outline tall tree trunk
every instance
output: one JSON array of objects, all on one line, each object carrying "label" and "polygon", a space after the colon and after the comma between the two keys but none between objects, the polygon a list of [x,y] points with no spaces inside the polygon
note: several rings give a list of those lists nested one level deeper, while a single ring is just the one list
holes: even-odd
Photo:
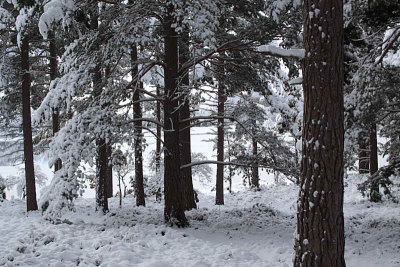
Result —
[{"label": "tall tree trunk", "polygon": [[[217,164],[216,188],[216,198],[215,205],[224,205],[224,164]],[[218,119],[217,134],[217,161],[224,162],[224,121],[223,117]],[[225,102],[226,98],[224,86],[221,81],[218,86],[218,102],[217,106],[218,112],[218,116],[224,116],[225,110]]]},{"label": "tall tree trunk", "polygon": [[182,183],[180,179],[180,169],[179,126],[179,93],[177,89],[178,59],[178,45],[177,34],[172,26],[174,19],[172,15],[174,11],[172,4],[169,4],[164,23],[165,39],[165,60],[164,75],[165,91],[164,114],[164,185],[165,205],[164,214],[165,220],[183,227],[189,225],[184,212],[185,207],[182,189]]},{"label": "tall tree trunk", "polygon": [[[377,133],[376,124],[372,124],[369,132],[370,148],[370,173],[371,175],[375,174],[378,170],[378,158],[377,137]],[[379,192],[379,183],[375,182],[371,184],[370,195],[370,200],[374,202],[378,202],[381,201],[381,196]]]},{"label": "tall tree trunk", "polygon": [[[58,72],[57,52],[54,33],[51,30],[48,35],[49,39],[49,54],[50,60],[49,58],[50,68],[50,77],[51,81],[55,80],[57,78]],[[60,128],[59,115],[59,109],[55,107],[52,111],[52,125],[53,135],[54,135],[58,132]],[[57,159],[54,165],[54,170],[57,171],[61,169],[62,165],[61,159]]]},{"label": "tall tree trunk", "polygon": [[359,144],[359,173],[362,174],[369,173],[370,169],[370,162],[369,158],[370,152],[368,145],[368,141],[365,135],[366,134],[360,134],[358,142]]},{"label": "tall tree trunk", "polygon": [[[100,137],[96,141],[97,150],[96,163],[96,210],[101,209],[104,213],[108,212],[107,180],[108,158],[106,138]],[[99,55],[96,55],[95,62],[95,66],[93,70],[93,93],[95,97],[100,98],[102,90],[102,71],[100,57]],[[98,14],[97,3],[93,0],[93,10],[90,11],[93,12],[90,24],[91,30],[96,31],[98,30]],[[98,41],[96,41],[94,50],[100,52],[100,45]],[[106,118],[103,118],[104,123]]]},{"label": "tall tree trunk", "polygon": [[[258,189],[259,187],[259,166],[257,162],[255,162],[252,167],[252,187]],[[258,155],[258,153],[257,140],[254,138],[252,138],[252,148],[253,148],[252,152],[254,159],[256,159]]]},{"label": "tall tree trunk", "polygon": [[[229,189],[229,193],[232,193],[232,182],[233,172],[233,168],[232,166],[228,166],[228,171],[229,169],[228,175]],[[230,146],[229,135],[227,135],[226,142],[227,140],[228,154],[228,162],[231,162],[231,156],[230,158],[231,153],[230,150]]]},{"label": "tall tree trunk", "polygon": [[[155,160],[156,174],[158,177],[156,178],[160,179],[161,165],[161,145],[162,131],[161,126],[157,124],[156,129],[156,155]],[[156,115],[157,121],[161,122],[161,105],[159,101],[157,101],[156,104]],[[160,88],[161,87],[157,86],[156,91],[157,97],[160,97],[161,95]]]},{"label": "tall tree trunk", "polygon": [[[181,165],[183,165],[191,163],[191,141],[190,120],[185,122],[181,122],[179,126],[180,126],[180,150]],[[195,200],[193,185],[192,174],[192,168],[188,167],[181,170],[181,178],[183,186],[184,199],[185,203],[185,210],[189,210],[197,208]],[[190,91],[188,88],[190,84],[189,77],[189,73],[186,73],[181,79],[182,90],[180,90],[182,94],[181,101],[180,116],[180,120],[182,120],[190,118]],[[182,33],[179,45],[179,52],[180,66],[189,60],[189,34],[186,32]]]},{"label": "tall tree trunk", "polygon": [[344,165],[343,161],[344,135],[343,72],[343,0],[322,1],[316,0],[304,0],[304,34],[305,56],[303,64],[304,111],[303,134],[303,141],[300,190],[299,194],[297,218],[297,233],[295,241],[295,253],[294,266],[322,266],[326,267],[335,266],[345,266],[344,251],[343,184]]},{"label": "tall tree trunk", "polygon": [[[145,206],[144,182],[143,171],[143,166],[142,143],[142,121],[134,121],[134,143],[135,165],[135,184],[136,206]],[[138,119],[142,118],[142,111],[140,101],[140,90],[142,87],[141,81],[138,81],[135,88],[133,95],[133,107],[134,119]],[[132,73],[132,77],[137,76],[139,71],[137,62],[138,56],[137,46],[133,45],[131,49],[131,57]]]},{"label": "tall tree trunk", "polygon": [[113,197],[113,166],[111,161],[112,159],[112,145],[108,144],[107,145],[106,147],[107,151],[107,157],[108,161],[107,168],[107,179],[106,183],[107,197],[109,198]]},{"label": "tall tree trunk", "polygon": [[34,172],[33,145],[32,137],[31,114],[30,94],[31,86],[30,66],[29,57],[29,37],[25,35],[22,39],[22,43],[20,49],[21,58],[22,80],[22,114],[23,118],[22,122],[23,126],[24,150],[25,171],[26,187],[27,211],[37,210],[38,208],[36,196],[35,173]]},{"label": "tall tree trunk", "polygon": [[107,150],[107,144],[105,138],[98,138],[96,141],[97,148],[96,171],[96,209],[101,209],[104,213],[108,212],[108,206],[107,183],[107,167],[108,163]]}]

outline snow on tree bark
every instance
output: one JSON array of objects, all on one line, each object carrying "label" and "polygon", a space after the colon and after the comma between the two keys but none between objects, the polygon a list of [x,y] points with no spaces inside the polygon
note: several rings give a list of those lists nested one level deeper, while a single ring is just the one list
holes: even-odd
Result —
[{"label": "snow on tree bark", "polygon": [[[135,167],[135,186],[136,206],[145,206],[145,200],[143,171],[142,138],[142,121],[134,121],[134,145]],[[142,118],[142,111],[140,101],[140,90],[142,87],[142,82],[138,81],[134,90],[133,95],[133,107],[134,119]],[[138,56],[137,46],[133,45],[131,49],[131,57],[132,77],[137,76],[139,70],[137,62]]]},{"label": "snow on tree bark", "polygon": [[164,113],[164,188],[165,202],[164,213],[165,221],[184,227],[188,224],[184,211],[184,201],[182,189],[183,189],[180,173],[180,169],[179,126],[179,93],[177,89],[178,61],[178,42],[177,34],[173,25],[174,18],[172,14],[174,10],[172,4],[169,4],[167,12],[163,23],[165,38],[165,57],[164,76],[165,90]]},{"label": "snow on tree bark", "polygon": [[345,266],[344,253],[343,184],[343,159],[344,137],[343,72],[343,4],[341,0],[327,1],[305,0],[304,5],[304,33],[305,55],[303,62],[304,113],[303,132],[303,154],[301,168],[301,176],[297,218],[297,234],[295,240],[295,251],[294,266]]},{"label": "snow on tree bark", "polygon": [[29,38],[26,34],[22,39],[20,50],[21,58],[22,82],[22,114],[23,118],[22,122],[23,126],[24,152],[25,171],[26,187],[27,211],[37,210],[38,208],[36,196],[35,173],[34,172],[33,147],[32,135],[31,114],[31,105],[30,101],[31,79],[30,71],[29,54]]},{"label": "snow on tree bark", "polygon": [[[57,52],[54,33],[51,30],[48,34],[49,42],[49,55],[50,73],[50,77],[51,81],[54,81],[57,77],[58,71]],[[52,125],[53,135],[54,135],[58,132],[60,128],[59,114],[59,110],[57,107],[52,109]],[[61,169],[62,165],[61,159],[57,159],[54,165],[54,170],[57,171]]]}]

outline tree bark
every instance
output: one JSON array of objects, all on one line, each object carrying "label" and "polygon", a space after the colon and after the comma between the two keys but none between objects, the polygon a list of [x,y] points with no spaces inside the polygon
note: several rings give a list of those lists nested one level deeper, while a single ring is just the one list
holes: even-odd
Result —
[{"label": "tree bark", "polygon": [[33,146],[32,136],[31,115],[31,105],[30,101],[31,79],[30,73],[29,50],[29,36],[23,36],[21,45],[20,50],[21,59],[22,81],[22,121],[23,127],[24,149],[25,172],[26,186],[27,211],[32,211],[38,209],[36,194],[35,176],[34,169]]},{"label": "tree bark", "polygon": [[[259,189],[259,166],[257,162],[255,162],[252,167],[252,181],[251,183],[253,188]],[[252,138],[252,143],[253,153],[252,153],[255,161],[258,155],[257,140],[254,138]]]},{"label": "tree bark", "polygon": [[[161,169],[161,146],[162,130],[160,125],[158,124],[157,123],[156,130],[156,151],[155,160],[156,174],[158,177],[156,178],[162,178],[160,177]],[[157,121],[161,122],[161,105],[159,101],[157,101],[156,104],[156,115]],[[159,86],[157,86],[156,91],[157,97],[160,97],[161,95]]]},{"label": "tree bark", "polygon": [[[142,131],[142,121],[134,121],[134,143],[135,165],[135,184],[136,206],[145,206],[144,182],[143,171],[142,138],[143,140]],[[141,82],[138,82],[135,88],[133,95],[133,111],[135,119],[142,118],[142,111],[140,101],[140,90],[142,86]],[[132,77],[135,77],[139,71],[137,62],[138,56],[137,46],[133,45],[131,49],[131,57]]]},{"label": "tree bark", "polygon": [[[57,78],[58,74],[57,50],[56,48],[55,37],[54,33],[51,30],[48,35],[49,39],[49,53],[50,73],[50,77],[51,81],[55,80]],[[53,136],[59,131],[60,127],[59,114],[59,109],[55,107],[52,111],[52,126]],[[54,165],[54,170],[55,172],[61,169],[62,165],[61,159],[57,159]]]},{"label": "tree bark", "polygon": [[[216,186],[216,200],[215,205],[224,205],[224,165],[218,163],[217,167]],[[222,162],[224,161],[224,121],[223,117],[218,119],[217,134],[217,161]],[[226,98],[224,86],[221,81],[218,86],[218,102],[217,106],[218,112],[218,116],[224,116],[225,110],[225,104]]]},{"label": "tree bark", "polygon": [[322,266],[326,267],[335,266],[345,266],[344,251],[343,184],[344,163],[343,156],[344,141],[343,66],[343,0],[322,1],[314,0],[304,0],[304,34],[305,56],[303,63],[304,110],[303,133],[303,141],[300,188],[298,204],[297,221],[297,234],[295,240],[295,252],[294,266]]},{"label": "tree bark", "polygon": [[369,157],[370,151],[368,145],[368,141],[364,134],[360,134],[358,142],[359,144],[359,173],[362,174],[369,173],[370,169],[370,162]]},{"label": "tree bark", "polygon": [[[378,170],[379,166],[378,165],[378,154],[377,139],[377,135],[376,124],[372,124],[369,132],[370,148],[370,157],[369,161],[370,165],[370,173],[371,175],[375,174]],[[381,196],[379,192],[379,183],[374,182],[371,184],[370,195],[370,201],[374,202],[378,202],[381,201]]]},{"label": "tree bark", "polygon": [[[191,163],[191,143],[190,120],[179,123],[180,129],[179,135],[180,141],[180,149],[181,165],[185,165]],[[192,175],[192,167],[181,169],[181,178],[183,186],[184,199],[185,203],[185,210],[189,210],[197,208],[194,193]],[[180,104],[181,105],[180,112],[180,120],[182,120],[190,118],[190,102],[189,98],[190,92],[188,89],[190,81],[189,80],[189,73],[186,73],[181,79],[180,85],[182,85],[180,90],[182,94]],[[186,63],[189,59],[189,34],[186,32],[182,33],[179,45],[179,53],[180,65]]]},{"label": "tree bark", "polygon": [[[104,213],[108,212],[107,180],[108,158],[106,138],[97,137],[96,142],[97,149],[96,164],[96,210],[101,209]],[[100,98],[102,90],[102,72],[101,63],[99,55],[96,55],[95,62],[95,66],[93,70],[93,91],[94,97]],[[92,31],[98,31],[98,16],[97,3],[93,0],[93,10],[91,10],[92,14],[90,25]],[[96,41],[94,50],[99,53],[100,49],[100,45],[98,41]],[[103,122],[106,120],[103,118]],[[100,104],[100,101],[97,103]]]},{"label": "tree bark", "polygon": [[178,45],[177,34],[172,26],[175,18],[171,15],[175,12],[172,4],[169,4],[164,23],[165,39],[165,58],[164,75],[165,91],[164,114],[164,186],[165,204],[164,215],[166,222],[170,222],[182,227],[189,225],[184,212],[185,207],[182,189],[182,183],[180,179],[180,168],[179,127],[179,96],[177,88],[178,62]]},{"label": "tree bark", "polygon": [[112,159],[112,146],[109,144],[107,144],[107,161],[108,159],[107,168],[107,179],[106,183],[107,197],[109,198],[113,197],[113,166],[111,161]]}]

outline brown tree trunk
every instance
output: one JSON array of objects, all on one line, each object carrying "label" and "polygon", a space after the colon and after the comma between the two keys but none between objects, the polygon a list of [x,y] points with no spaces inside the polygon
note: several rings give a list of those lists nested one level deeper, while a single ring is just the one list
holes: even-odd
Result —
[{"label": "brown tree trunk", "polygon": [[[216,188],[216,200],[215,205],[224,205],[224,165],[220,164],[217,164]],[[224,162],[224,121],[223,117],[218,119],[217,134],[217,161]],[[217,106],[218,112],[218,116],[224,116],[225,112],[225,102],[226,98],[224,86],[221,81],[218,87],[218,102]]]},{"label": "brown tree trunk", "polygon": [[24,150],[25,171],[26,187],[27,211],[37,210],[38,208],[36,196],[35,173],[34,172],[33,145],[32,137],[31,114],[30,94],[31,86],[30,66],[29,57],[29,37],[25,35],[22,39],[22,43],[20,49],[21,60],[22,78],[22,114],[23,118],[22,122],[23,126]]},{"label": "brown tree trunk", "polygon": [[[253,188],[259,189],[259,166],[257,162],[255,162],[252,167],[252,181],[251,183]],[[255,138],[252,138],[252,146],[253,150],[252,152],[254,159],[256,159],[258,154],[257,141]]]},{"label": "brown tree trunk", "polygon": [[[369,134],[370,144],[370,173],[371,175],[375,174],[378,170],[379,166],[378,165],[378,154],[377,139],[377,135],[376,124],[372,124],[370,130]],[[374,202],[377,202],[381,201],[381,196],[379,192],[379,183],[374,182],[371,184],[370,195],[370,200]]]},{"label": "brown tree trunk", "polygon": [[[190,121],[180,122],[180,149],[181,165],[185,165],[191,163],[191,140]],[[189,210],[197,208],[195,200],[193,185],[192,174],[192,167],[181,169],[181,179],[182,181],[185,205],[185,210]],[[180,82],[182,90],[180,90],[182,94],[181,101],[180,116],[180,120],[189,119],[190,117],[190,102],[189,98],[190,92],[188,89],[190,81],[189,80],[189,73],[187,73],[181,78],[181,82]],[[186,33],[182,33],[181,38],[179,45],[179,53],[180,51],[179,57],[181,65],[189,60],[189,34],[185,32]]]},{"label": "brown tree trunk", "polygon": [[359,173],[362,174],[369,173],[370,169],[370,162],[369,157],[370,151],[368,145],[368,141],[364,134],[360,134],[358,142],[359,144]]},{"label": "brown tree trunk", "polygon": [[[50,73],[50,77],[51,81],[55,80],[57,78],[58,74],[57,50],[56,48],[55,37],[52,31],[50,31],[48,35],[49,39],[49,53]],[[54,108],[52,112],[52,125],[53,135],[54,135],[58,132],[60,128],[59,115],[59,110],[58,108]],[[61,159],[57,159],[54,165],[54,170],[57,171],[61,169],[62,165]]]},{"label": "brown tree trunk", "polygon": [[164,114],[164,187],[165,203],[164,216],[166,221],[183,227],[189,225],[184,212],[185,207],[182,189],[182,183],[180,179],[180,167],[179,128],[179,92],[177,92],[178,55],[178,45],[177,34],[172,26],[175,18],[171,15],[175,12],[171,3],[168,8],[164,23],[165,39],[165,58],[164,75],[165,91]]},{"label": "brown tree trunk", "polygon": [[297,233],[295,241],[295,252],[294,266],[322,266],[326,267],[335,266],[345,266],[344,251],[343,184],[344,165],[343,160],[344,138],[343,69],[343,0],[322,1],[314,0],[304,0],[304,34],[305,56],[303,63],[304,110],[303,133],[303,141],[300,188],[298,204],[297,221]]},{"label": "brown tree trunk", "polygon": [[[144,182],[143,171],[143,166],[142,143],[142,121],[134,121],[134,143],[135,165],[135,184],[136,206],[145,206]],[[133,107],[134,119],[142,118],[142,111],[140,101],[140,90],[142,87],[141,81],[138,81],[134,90],[133,97]],[[132,73],[132,77],[137,76],[138,72],[138,63],[137,65],[138,55],[137,46],[133,45],[131,49],[131,57]]]}]

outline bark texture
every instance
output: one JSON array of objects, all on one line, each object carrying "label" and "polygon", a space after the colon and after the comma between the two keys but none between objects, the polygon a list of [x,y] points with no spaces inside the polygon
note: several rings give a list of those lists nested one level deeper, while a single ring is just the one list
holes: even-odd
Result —
[{"label": "bark texture", "polygon": [[[156,134],[157,138],[156,143],[156,150],[155,161],[156,173],[159,177],[160,176],[161,168],[161,146],[162,130],[160,125],[158,124],[157,123],[156,130]],[[157,121],[161,122],[161,105],[159,101],[157,101],[156,106],[156,115]],[[157,97],[159,97],[161,96],[160,87],[157,87],[156,90]]]},{"label": "bark texture", "polygon": [[[216,200],[215,205],[224,205],[224,164],[217,164],[216,187]],[[217,134],[217,161],[222,162],[224,161],[224,121],[223,117],[218,119]],[[225,110],[225,105],[226,97],[224,84],[220,83],[218,87],[218,102],[217,106],[218,112],[218,116],[224,116]]]},{"label": "bark texture", "polygon": [[173,6],[169,5],[164,21],[165,43],[165,59],[164,74],[165,90],[164,113],[164,186],[165,204],[164,215],[166,222],[172,223],[182,227],[189,225],[184,212],[185,207],[184,203],[182,183],[180,177],[180,168],[179,127],[179,93],[177,89],[178,61],[178,41],[177,34],[172,26],[174,19],[171,14],[173,14]]},{"label": "bark texture", "polygon": [[114,197],[113,196],[113,166],[111,161],[112,157],[112,146],[109,144],[107,144],[107,161],[108,159],[107,168],[107,172],[106,191],[107,191],[106,193],[108,198]]},{"label": "bark texture", "polygon": [[[96,140],[97,151],[96,160],[96,210],[101,209],[104,213],[108,212],[107,180],[107,174],[108,158],[106,138],[102,137],[98,137]],[[94,97],[100,98],[102,91],[102,63],[98,54],[95,58],[95,66],[93,70],[93,74],[92,78],[93,82],[93,93]],[[98,31],[98,13],[97,6],[96,2],[93,2],[93,7],[91,17],[90,26],[92,31]],[[100,51],[100,45],[98,41],[94,45],[94,50]],[[104,123],[106,118],[103,118]]]},{"label": "bark texture", "polygon": [[30,101],[31,81],[30,71],[29,52],[29,37],[25,35],[22,39],[22,43],[20,49],[21,60],[22,80],[22,121],[23,127],[24,149],[25,173],[26,185],[26,189],[27,211],[37,210],[38,208],[36,196],[35,173],[34,172],[33,145],[32,137],[31,114],[31,105]]},{"label": "bark texture", "polygon": [[358,142],[359,144],[359,173],[362,174],[369,173],[370,167],[370,163],[369,159],[370,151],[368,144],[368,140],[365,135],[366,134],[360,134]]},{"label": "bark texture", "polygon": [[[134,121],[134,143],[135,165],[135,186],[136,206],[145,206],[144,182],[143,169],[143,151],[142,141],[143,137],[142,130],[142,121]],[[142,89],[142,84],[138,81],[135,87],[133,94],[133,107],[134,119],[138,119],[142,118],[142,111],[140,101],[140,89]],[[133,45],[131,49],[132,76],[133,77],[137,76],[138,72],[138,66],[137,62],[138,58],[138,53],[137,46]]]},{"label": "bark texture", "polygon": [[[180,137],[179,135],[180,143],[180,149],[181,165],[185,165],[191,163],[191,143],[190,120],[180,123]],[[193,185],[192,174],[192,167],[181,169],[181,178],[183,186],[184,199],[185,205],[185,210],[189,210],[197,208],[195,200]],[[189,119],[190,117],[190,107],[189,74],[185,73],[181,79],[180,83],[182,96],[180,102],[180,120]],[[179,46],[179,60],[181,65],[189,60],[189,36],[187,32],[181,34]]]},{"label": "bark texture", "polygon": [[301,168],[301,176],[297,218],[297,234],[295,240],[295,253],[294,266],[345,266],[344,251],[343,184],[344,113],[343,96],[343,2],[339,0],[326,1],[310,0],[304,0],[304,34],[305,56],[303,64],[304,111],[303,134],[303,154]]}]

